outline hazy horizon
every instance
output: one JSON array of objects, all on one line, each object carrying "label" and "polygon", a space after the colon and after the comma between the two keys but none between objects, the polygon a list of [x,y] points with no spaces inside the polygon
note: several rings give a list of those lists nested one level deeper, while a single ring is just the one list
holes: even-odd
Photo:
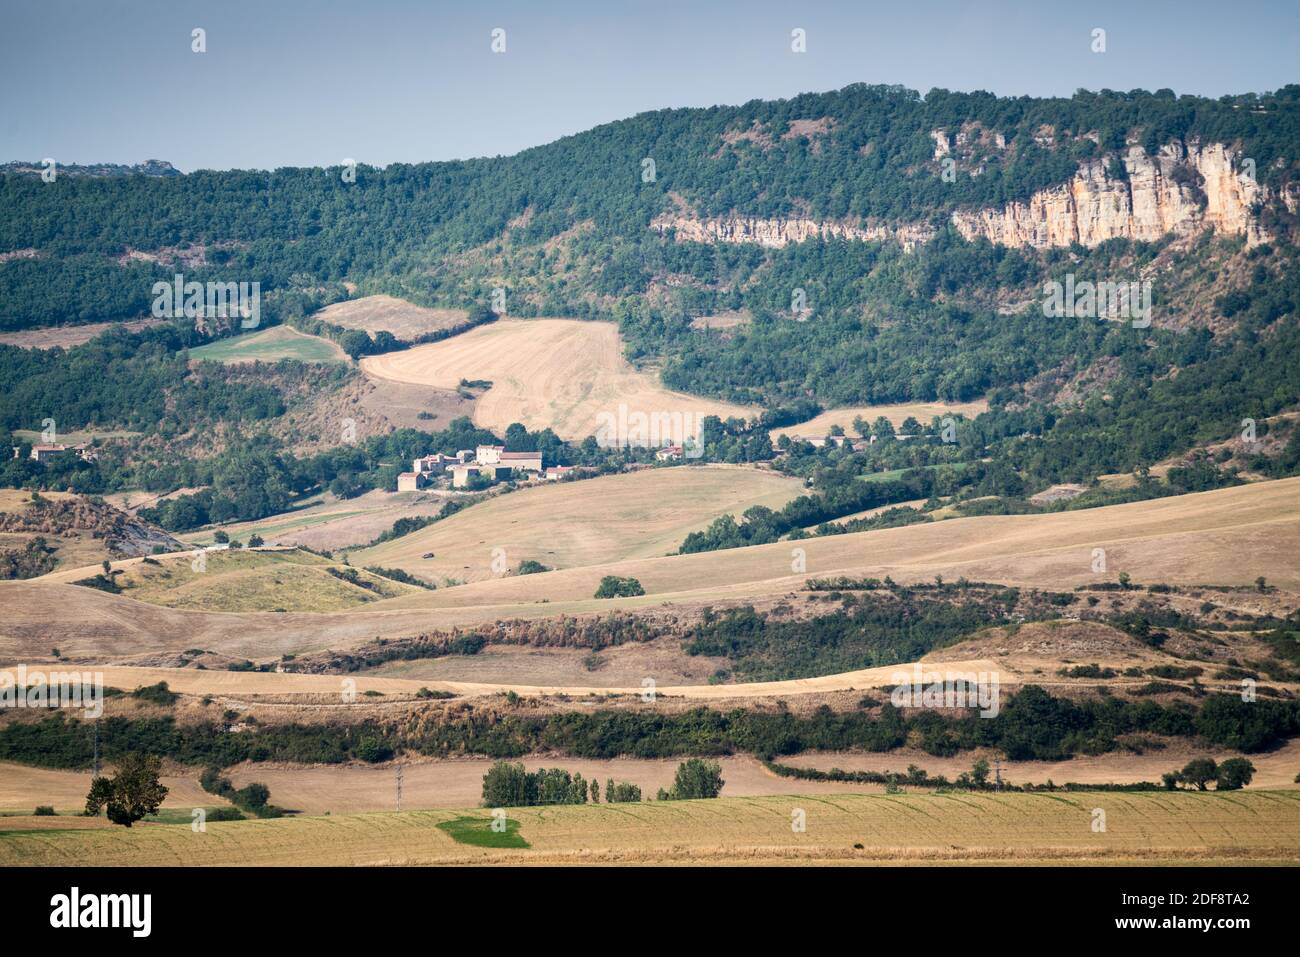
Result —
[{"label": "hazy horizon", "polygon": [[[287,2],[265,10],[245,0],[223,4],[143,2],[95,4],[57,0],[38,8],[14,8],[0,42],[0,161],[54,158],[62,164],[169,162],[182,170],[337,165],[347,158],[378,166],[511,154],[648,110],[740,104],[840,89],[853,83],[896,84],[916,89],[986,90],[999,95],[1070,96],[1077,89],[1160,89],[1206,96],[1270,91],[1300,79],[1292,73],[1300,45],[1300,8],[1280,2],[1261,3],[1247,22],[1238,18],[1205,30],[1223,8],[1204,2],[1128,7],[1113,1],[1057,10],[1018,0],[975,6],[931,1],[893,10],[858,4],[717,3],[698,10],[680,2],[634,3],[613,11],[585,1],[541,10],[519,2],[487,3],[472,8],[398,0],[363,6],[338,1]],[[807,53],[791,52],[791,29],[806,30]],[[207,52],[192,52],[191,30],[205,29]],[[1107,52],[1091,51],[1091,32],[1106,29]],[[506,30],[506,52],[491,52],[492,30]]]}]

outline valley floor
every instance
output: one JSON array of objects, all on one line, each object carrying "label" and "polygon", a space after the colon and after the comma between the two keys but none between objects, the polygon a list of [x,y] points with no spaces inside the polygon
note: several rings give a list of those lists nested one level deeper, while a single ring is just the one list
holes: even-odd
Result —
[{"label": "valley floor", "polygon": [[[508,809],[510,841],[527,847],[475,846],[494,841],[486,808],[297,817],[207,824],[205,832],[193,832],[188,822],[114,827],[102,819],[13,817],[0,819],[0,865],[206,865],[651,864],[931,864],[954,863],[1009,864],[1300,864],[1300,792],[1250,791],[1227,796],[1210,793],[1137,794],[1086,792],[1047,794],[971,793],[809,794],[688,801]],[[1094,828],[1098,809],[1105,813],[1105,830]],[[459,819],[460,829],[437,826]]]}]

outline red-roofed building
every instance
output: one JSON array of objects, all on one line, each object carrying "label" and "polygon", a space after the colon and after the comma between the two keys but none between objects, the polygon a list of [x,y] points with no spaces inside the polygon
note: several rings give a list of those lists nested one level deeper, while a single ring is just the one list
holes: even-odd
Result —
[{"label": "red-roofed building", "polygon": [[655,454],[656,459],[660,461],[670,461],[681,460],[683,453],[683,449],[681,445],[669,445],[658,450]]},{"label": "red-roofed building", "polygon": [[41,463],[57,455],[62,454],[68,451],[68,446],[61,444],[38,444],[32,446],[30,454],[31,459]]}]

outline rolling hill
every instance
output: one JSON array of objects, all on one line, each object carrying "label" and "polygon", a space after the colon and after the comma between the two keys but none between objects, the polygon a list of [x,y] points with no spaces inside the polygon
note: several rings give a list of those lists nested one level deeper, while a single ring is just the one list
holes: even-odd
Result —
[{"label": "rolling hill", "polygon": [[[662,468],[573,482],[551,483],[491,499],[423,529],[371,548],[350,553],[350,561],[360,566],[396,567],[422,577],[473,581],[497,577],[517,568],[521,561],[534,560],[551,569],[603,565],[619,561],[660,556],[674,552],[684,537],[721,513],[739,512],[756,505],[778,508],[803,491],[800,482],[776,473],[738,467],[705,466]],[[501,570],[493,571],[493,557],[496,549],[502,549]]]},{"label": "rolling hill", "polygon": [[[1289,479],[1172,498],[1048,515],[978,517],[715,552],[634,559],[531,575],[491,579],[385,600],[357,610],[334,613],[247,614],[166,609],[89,589],[43,580],[0,583],[0,597],[12,611],[0,628],[0,651],[14,655],[47,653],[50,633],[60,634],[64,651],[118,658],[196,647],[255,659],[358,644],[379,635],[398,636],[518,617],[527,619],[683,604],[742,602],[791,593],[808,577],[889,575],[900,581],[930,581],[936,576],[1002,582],[1029,588],[1073,589],[1076,585],[1113,580],[1121,570],[1144,583],[1251,585],[1259,575],[1294,594],[1300,587],[1300,479]],[[592,597],[602,575],[635,576],[647,590],[644,597],[599,600]],[[1093,548],[1106,549],[1109,571],[1102,575],[1092,572]],[[804,550],[805,571],[794,570],[795,548]]]}]

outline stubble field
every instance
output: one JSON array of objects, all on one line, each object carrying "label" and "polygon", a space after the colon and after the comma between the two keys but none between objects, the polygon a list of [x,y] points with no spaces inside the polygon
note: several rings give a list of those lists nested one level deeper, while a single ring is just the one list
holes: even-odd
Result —
[{"label": "stubble field", "polygon": [[[210,823],[198,834],[187,824],[140,824],[128,830],[92,820],[77,828],[66,818],[6,818],[0,836],[0,865],[323,865],[644,863],[821,863],[868,864],[968,862],[1022,864],[1219,862],[1293,864],[1300,858],[1300,793],[1259,791],[1231,794],[1077,792],[1068,794],[940,793],[794,795],[673,802],[509,809],[527,849],[477,847],[460,843],[436,825],[466,816],[487,826],[487,809],[411,811]],[[1105,830],[1096,830],[1097,811],[1104,811]],[[793,827],[803,811],[804,830]]]}]

